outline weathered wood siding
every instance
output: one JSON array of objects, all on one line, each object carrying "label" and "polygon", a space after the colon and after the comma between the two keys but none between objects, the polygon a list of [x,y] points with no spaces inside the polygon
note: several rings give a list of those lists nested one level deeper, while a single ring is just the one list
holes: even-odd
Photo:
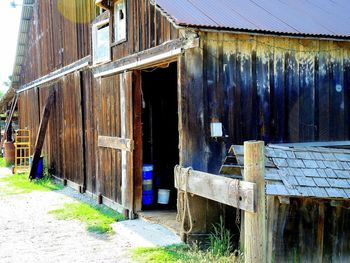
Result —
[{"label": "weathered wood siding", "polygon": [[39,104],[39,98],[38,89],[32,89],[22,93],[19,98],[18,102],[19,120],[19,128],[24,129],[29,129],[31,132],[31,153],[33,153],[35,141],[39,126],[40,122],[40,116],[41,114]]},{"label": "weathered wood siding", "polygon": [[64,77],[57,82],[48,86],[42,87],[39,89],[33,89],[23,92],[20,97],[19,112],[19,125],[21,128],[28,127],[32,133],[32,148],[34,147],[41,114],[43,108],[50,89],[55,89],[55,103],[50,116],[48,128],[45,139],[43,153],[47,158],[49,168],[53,169],[56,175],[63,178],[68,179],[81,185],[84,185],[84,168],[83,133],[82,102],[80,72],[75,72]]},{"label": "weathered wood siding", "polygon": [[85,156],[84,158],[86,181],[86,186],[87,190],[93,193],[97,192],[96,184],[97,180],[97,166],[98,162],[97,153],[97,119],[96,117],[99,111],[97,107],[98,103],[98,97],[99,95],[97,81],[93,77],[92,72],[88,70],[81,73],[82,104],[82,108],[83,116],[82,114],[83,124],[84,152]]},{"label": "weathered wood siding", "polygon": [[27,51],[25,57],[24,69],[21,74],[21,84],[28,83],[57,69],[70,64],[86,56],[91,54],[91,30],[90,23],[96,16],[95,0],[77,0],[73,1],[69,0],[37,0],[35,4],[33,15],[29,28]]},{"label": "weathered wood siding", "polygon": [[[187,52],[180,58],[181,76],[181,88],[180,155],[182,164],[192,166],[196,169],[217,173],[229,146],[233,144],[242,144],[245,140],[259,139],[269,142],[294,142],[340,140],[349,140],[350,124],[349,105],[350,75],[350,43],[344,42],[309,40],[301,40],[289,38],[269,37],[229,34],[205,33],[201,32],[201,47]],[[224,138],[214,139],[210,137],[210,122],[223,122]]]},{"label": "weathered wood siding", "polygon": [[290,199],[290,205],[280,203],[277,197],[269,197],[269,211],[268,230],[269,234],[268,251],[268,262],[308,262],[312,263],[331,262],[344,263],[350,261],[350,227],[348,220],[350,214],[348,201],[341,204],[343,206],[331,206],[330,201],[310,199]]},{"label": "weathered wood siding", "polygon": [[[127,16],[127,41],[116,45],[112,46],[112,60],[118,59],[130,54],[136,53],[156,46],[173,39],[176,39],[178,35],[177,29],[168,21],[167,17],[162,15],[160,11],[155,8],[155,6],[150,4],[150,0],[126,0]],[[112,10],[110,22],[113,23],[113,12]]]}]

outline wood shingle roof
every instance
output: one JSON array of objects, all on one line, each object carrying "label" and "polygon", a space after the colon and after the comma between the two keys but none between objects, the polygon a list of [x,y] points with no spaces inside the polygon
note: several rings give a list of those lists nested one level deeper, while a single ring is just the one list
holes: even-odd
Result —
[{"label": "wood shingle roof", "polygon": [[[350,150],[319,147],[289,147],[270,145],[265,147],[266,167],[266,171],[265,175],[266,183],[266,194],[269,195],[305,197],[326,198],[350,198]],[[228,155],[220,173],[229,175],[230,167],[240,168],[243,175],[243,146],[233,145],[230,150]]]}]

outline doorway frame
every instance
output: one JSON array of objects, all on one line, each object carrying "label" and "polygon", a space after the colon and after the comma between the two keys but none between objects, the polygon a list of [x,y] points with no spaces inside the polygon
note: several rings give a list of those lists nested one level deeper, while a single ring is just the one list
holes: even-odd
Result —
[{"label": "doorway frame", "polygon": [[[139,211],[142,211],[142,170],[143,162],[142,153],[143,155],[142,128],[142,69],[133,70],[133,88],[132,93],[134,110],[133,111],[133,129],[134,151],[133,157],[134,177],[134,195],[133,199],[134,203],[134,211],[137,215]],[[180,59],[176,58],[169,61],[164,61],[156,65],[153,65],[146,68],[152,68],[157,66],[166,65],[172,63],[176,63],[177,73],[177,81],[176,85],[177,89],[177,103],[178,107],[182,104],[181,103],[180,91],[181,89],[181,83],[180,78],[181,74],[179,70],[181,69],[180,65]],[[181,116],[182,111],[178,108],[178,128],[179,144],[181,139],[180,130]],[[179,162],[181,162],[181,152],[178,146],[178,152]]]}]

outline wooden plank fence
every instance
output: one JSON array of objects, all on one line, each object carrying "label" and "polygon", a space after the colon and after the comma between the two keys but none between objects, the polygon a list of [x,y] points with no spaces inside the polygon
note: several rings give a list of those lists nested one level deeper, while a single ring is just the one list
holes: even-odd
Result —
[{"label": "wooden plank fence", "polygon": [[178,165],[175,169],[175,187],[180,191],[185,191],[188,193],[203,197],[208,199],[244,210],[244,225],[242,233],[247,238],[243,238],[245,253],[245,263],[261,263],[266,262],[267,248],[267,230],[266,209],[265,186],[264,172],[265,168],[264,151],[264,142],[260,141],[250,141],[244,143],[244,180],[234,179],[194,170],[190,168],[184,168]]}]

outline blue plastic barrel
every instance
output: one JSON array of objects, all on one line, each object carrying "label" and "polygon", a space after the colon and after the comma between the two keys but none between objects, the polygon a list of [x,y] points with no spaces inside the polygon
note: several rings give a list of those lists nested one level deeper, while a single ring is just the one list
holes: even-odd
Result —
[{"label": "blue plastic barrel", "polygon": [[143,165],[142,174],[142,180],[143,178],[142,184],[143,188],[142,193],[142,201],[143,205],[149,205],[153,204],[153,198],[154,194],[153,187],[153,165],[151,164],[145,164]]}]

